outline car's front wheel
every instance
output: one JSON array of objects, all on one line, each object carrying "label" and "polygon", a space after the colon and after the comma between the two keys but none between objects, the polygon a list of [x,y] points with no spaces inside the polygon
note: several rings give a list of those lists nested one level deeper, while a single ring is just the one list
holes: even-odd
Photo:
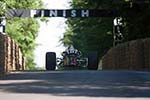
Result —
[{"label": "car's front wheel", "polygon": [[55,70],[56,68],[56,53],[54,52],[47,52],[46,55],[46,70]]}]

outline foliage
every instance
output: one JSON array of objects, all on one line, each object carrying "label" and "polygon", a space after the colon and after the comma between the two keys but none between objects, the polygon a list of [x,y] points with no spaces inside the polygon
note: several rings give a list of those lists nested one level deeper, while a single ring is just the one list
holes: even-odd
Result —
[{"label": "foliage", "polygon": [[[28,69],[32,69],[35,65],[34,60],[34,50],[37,44],[36,45],[35,40],[38,35],[37,33],[38,33],[39,24],[37,20],[32,18],[7,18],[6,33],[11,37],[18,43],[21,50],[26,59],[26,64],[28,68]],[[36,9],[43,8],[43,4],[42,0],[1,0],[1,2],[5,3],[6,7],[5,9],[1,9],[2,12],[5,12],[6,9]]]},{"label": "foliage", "polygon": [[150,37],[150,27],[149,29],[150,25],[150,12],[149,14],[150,8],[150,0],[135,0],[131,2],[126,2],[126,4],[122,5],[120,5],[120,9],[122,13],[121,14],[124,18],[126,26],[125,29],[126,42],[127,41],[143,38]]},{"label": "foliage", "polygon": [[[87,52],[92,51],[98,51],[100,56],[103,56],[110,47],[112,46],[113,42],[112,30],[113,26],[112,24],[113,18],[111,17],[107,18],[102,17],[98,18],[68,18],[67,22],[66,22],[68,26],[67,30],[64,35],[64,36],[61,40],[65,46],[68,45],[72,44],[77,48],[78,48],[83,52],[86,54]],[[107,6],[107,8],[111,8],[112,7],[111,2],[107,2],[106,0],[72,0],[71,4],[70,4],[73,9],[97,9],[104,8],[104,10]]]},{"label": "foliage", "polygon": [[31,9],[42,8],[43,6],[43,2],[40,0],[1,0],[4,1],[6,3],[6,7],[9,9],[14,9],[14,8],[18,9],[22,8],[23,9]]},{"label": "foliage", "polygon": [[6,15],[5,14],[5,3],[2,1],[0,1],[0,10],[1,8],[0,12],[0,16]]},{"label": "foliage", "polygon": [[65,31],[64,36],[61,40],[64,45],[68,45],[72,44],[84,52],[94,51],[98,51],[99,52],[99,56],[102,57],[108,50],[110,48],[113,46],[113,19],[116,17],[123,17],[124,23],[124,27],[123,25],[124,30],[123,34],[125,39],[124,38],[124,42],[127,41],[135,39],[150,37],[150,22],[150,12],[149,14],[150,8],[150,0],[101,0],[73,0],[69,3],[73,9],[114,9],[118,12],[118,16],[103,18],[105,17],[93,18],[68,18],[66,24],[67,22],[68,27]]}]

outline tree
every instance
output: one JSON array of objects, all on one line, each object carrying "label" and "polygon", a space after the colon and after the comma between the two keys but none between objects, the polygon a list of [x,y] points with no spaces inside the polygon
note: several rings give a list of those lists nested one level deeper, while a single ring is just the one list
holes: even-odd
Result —
[{"label": "tree", "polygon": [[1,1],[0,2],[0,10],[1,8],[0,12],[0,16],[4,16],[5,14],[5,6],[6,6],[3,0]]},{"label": "tree", "polygon": [[87,52],[92,50],[97,51],[99,52],[99,56],[102,57],[113,45],[113,28],[112,30],[113,25],[113,21],[114,17],[122,17],[124,22],[123,29],[124,29],[123,34],[124,38],[124,42],[137,39],[143,38],[150,37],[150,22],[150,12],[149,14],[150,8],[150,0],[72,0],[70,4],[73,9],[113,9],[117,11],[118,16],[111,17],[107,18],[102,17],[96,18],[68,18],[66,22],[68,26],[67,30],[64,34],[64,36],[61,40],[64,45],[68,45],[72,44],[83,51],[83,52]]},{"label": "tree", "polygon": [[150,16],[150,12],[149,14],[150,8],[150,0],[135,0],[131,2],[121,7],[120,7],[123,13],[122,14],[123,18],[124,17],[126,25],[125,30],[127,41],[138,39],[150,37],[150,28],[149,30],[150,24],[150,18],[149,20]]},{"label": "tree", "polygon": [[[32,18],[7,18],[6,33],[11,37],[18,43],[21,50],[26,59],[26,64],[28,69],[30,69],[35,66],[34,61],[34,50],[37,44],[36,45],[35,40],[38,35],[37,33],[38,33],[39,24],[37,20]],[[1,3],[4,3],[6,5],[5,9],[2,9],[2,11],[1,15],[3,15],[6,9],[38,9],[43,8],[43,4],[42,0],[1,0],[0,4]]]},{"label": "tree", "polygon": [[150,26],[149,20],[150,14],[149,15],[150,5],[149,7],[150,3],[150,0],[118,0],[122,2],[117,3],[114,3],[114,8],[118,11],[119,15],[119,16],[123,17],[124,21],[124,34],[123,34],[125,38],[124,42],[128,41],[144,38],[150,37],[149,31],[150,33],[150,31],[148,27]]},{"label": "tree", "polygon": [[[111,17],[107,18],[101,17],[98,18],[68,18],[67,22],[66,22],[68,26],[67,30],[64,35],[64,37],[60,40],[65,44],[63,45],[68,45],[73,44],[77,49],[78,47],[81,51],[85,52],[85,54],[90,51],[98,51],[99,53],[99,55],[101,58],[112,45],[113,43],[113,38],[112,30],[113,26],[112,21],[113,23],[113,18]],[[105,8],[107,7],[108,9],[112,7],[111,2],[107,2],[106,0],[72,0],[70,6],[74,9],[94,9]]]}]

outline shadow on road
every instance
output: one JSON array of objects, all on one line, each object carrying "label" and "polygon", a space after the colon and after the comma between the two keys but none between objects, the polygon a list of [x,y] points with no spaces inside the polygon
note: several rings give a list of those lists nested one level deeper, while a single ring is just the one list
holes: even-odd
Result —
[{"label": "shadow on road", "polygon": [[7,75],[3,77],[0,78],[0,92],[21,93],[27,93],[44,94],[48,94],[58,96],[78,96],[97,97],[150,97],[150,73],[146,72],[147,73],[143,72],[123,71],[76,71],[60,72],[62,71],[50,72],[44,71],[41,71],[37,72],[24,72]]}]

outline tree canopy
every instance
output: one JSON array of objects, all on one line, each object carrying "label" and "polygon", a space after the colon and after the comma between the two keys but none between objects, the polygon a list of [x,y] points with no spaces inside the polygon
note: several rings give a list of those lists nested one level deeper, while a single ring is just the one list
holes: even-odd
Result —
[{"label": "tree canopy", "polygon": [[122,17],[124,22],[123,29],[124,42],[136,39],[150,37],[150,25],[149,21],[150,15],[149,10],[150,12],[150,1],[148,0],[99,0],[72,0],[70,3],[71,8],[76,9],[113,9],[117,11],[118,15],[119,16],[110,17],[84,18],[68,18],[66,22],[68,26],[65,33],[64,32],[64,37],[61,39],[62,43],[66,46],[72,44],[84,52],[94,51],[98,51],[99,53],[99,57],[102,57],[113,45],[113,19],[116,17]]},{"label": "tree canopy", "polygon": [[[34,60],[34,50],[37,44],[36,45],[35,40],[38,35],[39,24],[37,20],[32,18],[7,18],[6,31],[7,34],[11,37],[18,43],[21,50],[26,59],[26,65],[28,69],[35,67]],[[1,11],[0,15],[3,16],[6,10],[7,9],[38,9],[43,8],[43,4],[42,0],[1,0],[0,3],[5,5],[5,6]],[[1,7],[2,9],[2,6]]]}]

